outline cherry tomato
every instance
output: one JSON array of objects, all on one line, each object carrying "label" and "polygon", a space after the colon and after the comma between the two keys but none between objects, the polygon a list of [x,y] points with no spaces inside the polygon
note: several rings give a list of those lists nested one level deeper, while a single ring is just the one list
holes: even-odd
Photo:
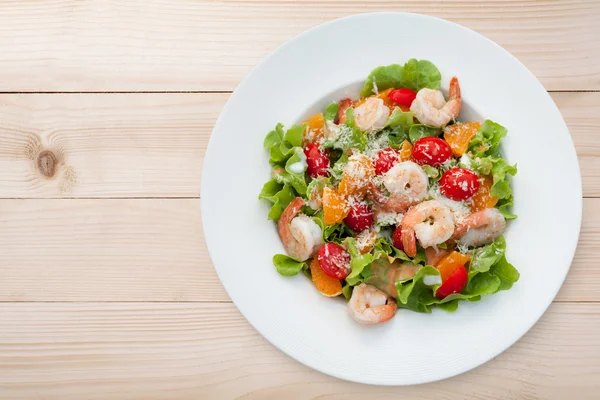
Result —
[{"label": "cherry tomato", "polygon": [[468,275],[465,267],[460,265],[454,272],[437,290],[435,295],[439,298],[444,298],[452,294],[456,293],[460,293],[465,287],[467,283]]},{"label": "cherry tomato", "polygon": [[351,272],[350,266],[351,256],[344,248],[337,244],[333,243],[327,243],[320,248],[318,252],[317,258],[321,267],[327,276],[340,280],[346,278]]},{"label": "cherry tomato", "polygon": [[391,148],[386,148],[379,151],[376,155],[373,163],[375,168],[376,175],[382,175],[391,169],[394,164],[400,160],[400,157],[397,151]]},{"label": "cherry tomato", "polygon": [[412,152],[412,157],[417,164],[438,167],[442,165],[452,157],[452,151],[448,143],[442,139],[437,137],[423,137],[415,142]]},{"label": "cherry tomato", "polygon": [[444,173],[440,180],[439,186],[442,194],[450,199],[457,201],[465,200],[473,196],[478,191],[480,184],[478,177],[473,171],[463,168],[452,168]]},{"label": "cherry tomato", "polygon": [[328,176],[329,159],[325,153],[319,149],[319,145],[315,143],[311,143],[305,147],[304,152],[306,156],[307,160],[306,161],[308,166],[307,171],[311,177],[315,178],[319,176]]},{"label": "cherry tomato", "polygon": [[393,102],[397,104],[406,106],[410,107],[413,101],[415,100],[417,93],[407,88],[403,88],[399,89],[396,89],[389,93],[388,98]]},{"label": "cherry tomato", "polygon": [[401,225],[398,225],[394,231],[392,236],[392,240],[394,247],[398,248],[400,250],[404,251],[403,240],[402,242],[401,236],[402,232]]},{"label": "cherry tomato", "polygon": [[364,202],[357,202],[351,207],[349,212],[344,221],[351,229],[358,233],[359,233],[369,228],[373,223],[374,218],[374,214],[370,207]]}]

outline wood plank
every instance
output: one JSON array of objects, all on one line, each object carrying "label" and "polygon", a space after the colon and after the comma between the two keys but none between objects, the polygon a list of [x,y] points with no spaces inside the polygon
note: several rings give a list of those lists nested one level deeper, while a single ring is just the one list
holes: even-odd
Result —
[{"label": "wood plank", "polygon": [[0,202],[0,272],[0,301],[121,301],[125,300],[144,301],[175,301],[203,300],[229,301],[212,267],[203,237],[200,216],[200,201],[196,199],[162,199],[108,200],[78,199],[74,200],[4,200]]},{"label": "wood plank", "polygon": [[[202,233],[199,201],[192,199],[169,199],[69,200],[63,199],[31,200],[0,200],[0,301],[210,301],[229,302],[228,297],[218,279],[207,252]],[[600,273],[596,266],[600,261],[600,199],[585,199],[583,225],[579,247],[570,272],[558,297],[557,301],[600,301]]]},{"label": "wood plank", "polygon": [[41,2],[4,1],[0,8],[0,77],[0,91],[155,91],[232,90],[256,63],[288,39],[323,22],[351,14],[380,11],[401,11],[422,13],[448,19],[480,32],[507,49],[527,65],[549,90],[600,89],[600,27],[596,22],[600,17],[600,3],[594,0],[544,1],[512,0],[492,0],[482,7],[480,1],[460,0],[425,2],[414,0],[399,2],[391,0],[261,1],[229,0],[215,1],[155,0],[118,2],[107,0],[53,0]]},{"label": "wood plank", "polygon": [[[199,185],[204,154],[215,120],[230,94],[132,94],[0,95],[0,198],[104,197],[190,197],[199,195]],[[596,139],[600,124],[600,117],[596,111],[600,106],[600,93],[579,93],[552,93],[568,124],[579,154],[584,186],[584,196],[600,196],[600,147]],[[38,154],[48,148],[60,157],[55,176],[51,180],[41,174],[37,164]]]},{"label": "wood plank", "polygon": [[[225,94],[198,95],[190,94],[112,94],[94,95],[76,94],[72,95],[0,95],[0,196],[5,198],[22,197],[46,198],[51,197],[174,197],[199,196],[201,171],[204,154],[212,128],[219,112],[229,95]],[[47,149],[57,158],[53,171],[40,170],[39,164],[40,157]]]},{"label": "wood plank", "polygon": [[583,184],[583,193],[584,197],[596,197],[600,196],[600,143],[598,140],[598,133],[600,130],[600,117],[598,110],[600,107],[600,93],[574,92],[576,93],[552,93],[552,97],[558,106],[568,126],[575,144],[579,160]]},{"label": "wood plank", "polygon": [[255,332],[231,304],[95,304],[47,304],[0,304],[0,390],[3,398],[18,399],[38,398],[63,400],[87,398],[118,399],[217,399],[234,398],[255,399],[322,399],[409,398],[445,400],[461,398],[495,400],[500,399],[565,399],[576,393],[578,399],[597,399],[597,378],[600,374],[600,304],[554,304],[530,332],[503,354],[471,372],[436,383],[407,387],[378,387],[347,383],[316,372],[287,357]]}]

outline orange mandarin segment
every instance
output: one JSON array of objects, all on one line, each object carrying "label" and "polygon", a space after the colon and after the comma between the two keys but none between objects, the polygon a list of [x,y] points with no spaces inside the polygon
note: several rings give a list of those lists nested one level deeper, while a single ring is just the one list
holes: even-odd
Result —
[{"label": "orange mandarin segment", "polygon": [[346,166],[340,183],[338,189],[339,193],[346,198],[350,196],[355,196],[361,199],[366,195],[368,182],[375,176],[375,169],[370,158],[363,154],[357,154],[350,157]]},{"label": "orange mandarin segment", "polygon": [[346,201],[342,195],[338,194],[335,190],[330,187],[325,187],[323,190],[322,201],[324,216],[324,222],[326,225],[330,225],[342,222],[349,212],[349,208]]},{"label": "orange mandarin segment", "polygon": [[360,253],[363,254],[369,253],[374,247],[378,238],[378,233],[373,229],[369,229],[360,233],[356,238],[356,246]]},{"label": "orange mandarin segment", "polygon": [[480,185],[478,190],[468,201],[470,207],[473,212],[475,212],[494,207],[498,203],[498,198],[490,194],[493,183],[493,178],[488,175],[479,178]]},{"label": "orange mandarin segment", "polygon": [[383,100],[385,105],[391,110],[397,105],[389,99],[389,96],[390,92],[394,90],[394,88],[390,88],[385,90],[378,93],[375,97],[380,98]]},{"label": "orange mandarin segment", "polygon": [[455,157],[460,157],[465,153],[471,140],[477,133],[481,126],[480,122],[467,122],[465,123],[458,123],[448,126],[444,130],[444,138],[450,146]]},{"label": "orange mandarin segment", "polygon": [[396,107],[400,107],[404,111],[409,111],[408,107],[398,105],[393,102],[389,99],[389,93],[394,90],[394,88],[390,88],[379,92],[378,94],[366,97],[356,100],[352,103],[352,107],[356,108],[361,105],[365,102],[367,98],[375,97],[383,100],[385,105],[392,111]]},{"label": "orange mandarin segment", "polygon": [[461,266],[465,266],[465,264],[471,260],[471,255],[466,255],[456,251],[453,251],[445,257],[435,266],[438,270],[442,279],[442,282],[446,282],[447,279]]},{"label": "orange mandarin segment", "polygon": [[413,146],[412,145],[408,140],[405,140],[402,144],[402,145],[399,152],[401,162],[402,161],[407,161],[411,159]]},{"label": "orange mandarin segment", "polygon": [[308,129],[305,133],[304,141],[303,139],[304,144],[312,143],[317,141],[323,136],[324,132],[324,127],[325,123],[324,116],[321,112],[311,117],[302,123],[307,125]]},{"label": "orange mandarin segment", "polygon": [[315,257],[310,264],[310,268],[313,282],[318,291],[324,295],[330,297],[339,296],[342,292],[342,285],[340,280],[331,277],[325,274],[319,263],[317,258]]}]

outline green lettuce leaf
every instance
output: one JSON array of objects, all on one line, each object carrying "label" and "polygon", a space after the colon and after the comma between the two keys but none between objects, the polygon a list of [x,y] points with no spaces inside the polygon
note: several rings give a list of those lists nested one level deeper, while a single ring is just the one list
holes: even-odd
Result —
[{"label": "green lettuce leaf", "polygon": [[428,275],[439,275],[438,269],[428,266],[422,267],[412,279],[398,280],[396,284],[398,307],[406,308],[419,312],[429,313],[434,306],[450,312],[455,311],[461,300],[479,301],[482,295],[490,295],[502,290],[508,290],[520,277],[518,272],[506,259],[505,255],[506,243],[503,237],[499,237],[495,242],[477,249],[473,253],[469,269],[467,285],[462,293],[453,294],[442,299],[435,298],[435,293],[440,285],[427,286],[423,281],[424,277]]},{"label": "green lettuce leaf", "polygon": [[509,182],[506,178],[507,175],[516,175],[517,171],[516,165],[511,166],[502,158],[498,158],[493,161],[492,165],[493,185],[490,194],[500,199],[509,199],[512,195],[512,191]]},{"label": "green lettuce leaf", "polygon": [[299,173],[293,172],[290,166],[296,163],[305,163],[306,158],[303,151],[301,147],[294,147],[294,153],[286,162],[285,169],[285,173],[282,173],[281,175],[284,182],[288,183],[295,189],[297,193],[303,196],[306,195],[307,191],[306,175],[304,171]]},{"label": "green lettuce leaf", "polygon": [[337,115],[339,108],[339,103],[335,102],[331,102],[327,107],[324,115],[324,119],[327,121],[334,121]]},{"label": "green lettuce leaf", "polygon": [[440,276],[439,271],[435,268],[431,266],[425,266],[419,270],[413,278],[406,280],[399,280],[396,282],[397,298],[398,308],[406,308],[418,312],[427,313],[431,313],[431,305],[441,301],[434,296],[434,292],[441,285],[427,286],[423,281],[424,277],[428,275],[436,276]]},{"label": "green lettuce leaf", "polygon": [[342,287],[342,293],[346,300],[347,301],[349,301],[351,297],[353,289],[353,286],[349,284],[347,284]]},{"label": "green lettuce leaf", "polygon": [[283,254],[277,254],[273,256],[273,263],[277,269],[278,273],[284,276],[294,276],[298,274],[303,268],[305,264],[304,262],[294,258],[288,256]]},{"label": "green lettuce leaf", "polygon": [[404,67],[398,64],[393,64],[386,66],[380,66],[374,69],[368,76],[360,93],[361,97],[366,97],[375,93],[375,87],[376,85],[378,92],[389,88],[400,88],[404,80]]},{"label": "green lettuce leaf", "polygon": [[504,237],[501,236],[492,243],[477,249],[473,251],[472,258],[469,269],[469,279],[466,288],[464,292],[469,295],[493,294],[500,290],[509,290],[515,282],[517,282],[520,276],[519,272],[507,261],[505,256],[506,244]]},{"label": "green lettuce leaf", "polygon": [[289,167],[293,164],[303,160],[304,154],[301,145],[303,135],[306,127],[303,125],[296,125],[284,132],[283,124],[277,124],[274,130],[270,131],[266,136],[263,143],[264,147],[269,150],[270,159],[269,161],[273,168],[272,179],[265,183],[259,195],[259,199],[265,199],[273,204],[268,214],[268,218],[274,220],[278,219],[291,200],[299,194],[305,195],[307,186],[304,172],[300,173],[293,172]]},{"label": "green lettuce leaf", "polygon": [[411,59],[404,65],[395,64],[377,67],[370,73],[365,82],[361,91],[361,97],[366,97],[375,93],[375,91],[382,91],[389,88],[400,88],[405,87],[417,91],[423,88],[438,89],[441,82],[441,74],[434,64],[426,60],[421,60]]},{"label": "green lettuce leaf", "polygon": [[517,168],[516,164],[511,166],[502,158],[489,156],[487,157],[471,159],[469,167],[481,175],[492,175],[493,182],[490,194],[500,199],[496,206],[506,219],[515,219],[517,216],[508,210],[513,206],[513,196],[508,175],[514,176],[517,172]]},{"label": "green lettuce leaf", "polygon": [[423,60],[410,59],[404,66],[403,76],[404,82],[403,86],[415,91],[417,91],[423,88],[438,89],[441,81],[441,74],[435,65],[429,61]]},{"label": "green lettuce leaf", "polygon": [[355,125],[354,108],[352,107],[348,107],[345,112],[346,118],[345,125],[351,127],[355,127],[356,123]]},{"label": "green lettuce leaf", "polygon": [[374,261],[385,255],[385,252],[377,245],[370,253],[362,254],[359,252],[356,246],[356,240],[353,238],[348,238],[344,241],[351,256],[351,263],[350,261],[351,273],[347,276],[350,278],[355,278],[359,276],[363,271],[365,267],[369,265]]},{"label": "green lettuce leaf", "polygon": [[388,119],[384,127],[386,128],[390,127],[391,128],[402,127],[403,131],[408,132],[409,128],[414,125],[413,114],[412,112],[406,112],[402,111],[399,107],[395,107]]},{"label": "green lettuce leaf", "polygon": [[275,178],[267,182],[263,187],[259,195],[259,199],[265,199],[272,203],[272,205],[268,214],[268,219],[273,220],[278,220],[286,206],[297,196],[291,185],[285,183],[281,183]]},{"label": "green lettuce leaf", "polygon": [[470,143],[468,149],[470,156],[469,167],[481,175],[492,175],[493,179],[493,184],[491,190],[491,194],[500,200],[496,206],[506,219],[513,219],[518,217],[509,210],[513,204],[513,196],[508,175],[514,176],[517,172],[517,166],[508,164],[501,156],[500,151],[500,143],[502,138],[506,136],[508,130],[499,124],[489,120],[486,120]]},{"label": "green lettuce leaf", "polygon": [[413,112],[404,112],[399,107],[395,107],[390,116],[384,128],[384,133],[387,134],[390,147],[399,148],[404,141],[408,139],[408,135],[410,128],[414,125]]},{"label": "green lettuce leaf", "polygon": [[492,243],[476,249],[472,252],[472,259],[469,268],[469,277],[472,277],[476,274],[489,271],[492,266],[499,261],[504,254],[506,247],[506,243],[504,238],[501,236]]},{"label": "green lettuce leaf", "polygon": [[361,132],[359,128],[355,126],[345,125],[340,128],[339,134],[335,137],[325,142],[321,147],[326,148],[339,149],[345,154],[349,148],[356,148],[364,152],[368,142],[368,136]]},{"label": "green lettuce leaf", "polygon": [[415,124],[410,127],[409,134],[409,139],[413,144],[419,139],[426,137],[435,137],[439,136],[442,132],[441,128],[436,128],[421,124]]},{"label": "green lettuce leaf", "polygon": [[482,125],[478,132],[469,144],[468,151],[473,155],[477,157],[485,157],[487,156],[500,157],[499,148],[501,139],[507,135],[507,129],[501,125],[490,120],[486,120]]},{"label": "green lettuce leaf", "polygon": [[422,165],[421,167],[428,177],[434,180],[434,181],[439,180],[442,174],[440,170],[438,168],[427,165]]},{"label": "green lettuce leaf", "polygon": [[274,130],[270,131],[265,138],[263,144],[266,149],[270,149],[274,146],[278,146],[282,141],[284,136],[283,125],[279,122]]}]

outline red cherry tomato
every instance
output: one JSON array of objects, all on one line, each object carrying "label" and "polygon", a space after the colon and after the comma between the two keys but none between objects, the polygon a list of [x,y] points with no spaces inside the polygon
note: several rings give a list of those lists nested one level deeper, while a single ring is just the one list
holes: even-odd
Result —
[{"label": "red cherry tomato", "polygon": [[438,167],[442,165],[452,157],[452,151],[448,143],[442,139],[437,137],[426,137],[419,139],[415,143],[412,152],[412,156],[415,162],[421,165],[428,165]]},{"label": "red cherry tomato", "polygon": [[337,244],[333,243],[327,243],[319,249],[317,257],[319,263],[326,275],[339,280],[346,278],[351,272],[350,266],[351,256],[344,248]]},{"label": "red cherry tomato", "polygon": [[376,175],[382,175],[391,169],[395,163],[399,161],[400,157],[397,151],[391,148],[386,148],[379,151],[376,155],[373,163],[375,169]]},{"label": "red cherry tomato", "polygon": [[465,287],[467,283],[468,275],[466,270],[464,266],[460,266],[437,290],[435,295],[439,298],[444,298],[452,294],[456,293],[460,293]]},{"label": "red cherry tomato", "polygon": [[306,156],[307,160],[306,161],[308,166],[307,171],[311,177],[315,178],[319,176],[328,176],[329,159],[325,153],[319,149],[319,145],[315,143],[311,143],[305,147],[304,152]]},{"label": "red cherry tomato", "polygon": [[351,207],[349,212],[347,216],[344,221],[351,229],[358,233],[363,231],[369,228],[373,224],[374,216],[373,212],[366,202],[357,202]]},{"label": "red cherry tomato", "polygon": [[474,195],[478,191],[480,184],[478,177],[473,171],[463,168],[452,168],[444,173],[439,183],[440,189],[443,195],[453,200],[458,201],[466,200]]},{"label": "red cherry tomato", "polygon": [[400,250],[404,251],[403,240],[402,242],[401,236],[402,232],[401,225],[398,225],[394,231],[392,237],[393,246]]},{"label": "red cherry tomato", "polygon": [[388,98],[393,102],[397,104],[406,106],[410,107],[413,101],[415,100],[417,93],[407,88],[403,88],[399,89],[395,89],[389,93]]}]

